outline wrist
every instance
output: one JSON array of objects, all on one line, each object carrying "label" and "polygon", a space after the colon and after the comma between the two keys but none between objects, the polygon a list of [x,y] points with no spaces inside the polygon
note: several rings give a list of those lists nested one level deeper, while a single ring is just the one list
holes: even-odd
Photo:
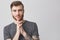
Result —
[{"label": "wrist", "polygon": [[23,32],[22,34],[25,38],[27,36],[26,32]]}]

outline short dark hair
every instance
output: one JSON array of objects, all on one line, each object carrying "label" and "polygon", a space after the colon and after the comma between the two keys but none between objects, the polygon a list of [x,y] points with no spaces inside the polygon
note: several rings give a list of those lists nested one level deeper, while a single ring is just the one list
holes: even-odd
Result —
[{"label": "short dark hair", "polygon": [[20,1],[13,1],[10,6],[11,10],[13,6],[17,6],[22,5],[23,9],[24,7],[24,6],[22,2]]}]

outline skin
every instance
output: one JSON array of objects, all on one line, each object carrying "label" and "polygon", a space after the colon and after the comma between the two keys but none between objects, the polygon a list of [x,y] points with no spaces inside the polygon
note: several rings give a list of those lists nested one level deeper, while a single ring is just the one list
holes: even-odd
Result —
[{"label": "skin", "polygon": [[[22,26],[22,25],[24,22],[23,18],[24,16],[24,10],[22,6],[23,5],[18,5],[20,6],[13,6],[11,10],[11,13],[15,23],[17,25],[16,28],[17,26],[17,30],[15,35],[13,39],[12,40],[18,40],[19,36],[22,34],[24,36],[25,40],[30,40],[30,36],[26,33]],[[38,40],[39,38],[40,37],[32,36],[32,40]],[[6,40],[11,40],[10,38]]]}]

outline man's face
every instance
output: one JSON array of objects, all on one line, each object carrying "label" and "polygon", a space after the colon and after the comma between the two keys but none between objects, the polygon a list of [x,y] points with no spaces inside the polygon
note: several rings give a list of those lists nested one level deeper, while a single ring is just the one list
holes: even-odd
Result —
[{"label": "man's face", "polygon": [[23,9],[22,5],[18,5],[20,6],[13,6],[11,10],[12,16],[16,21],[20,21],[23,20],[24,12],[24,7]]}]

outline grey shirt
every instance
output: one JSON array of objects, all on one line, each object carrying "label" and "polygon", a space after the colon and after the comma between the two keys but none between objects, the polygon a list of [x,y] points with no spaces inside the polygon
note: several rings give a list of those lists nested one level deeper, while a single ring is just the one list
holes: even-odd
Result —
[{"label": "grey shirt", "polygon": [[[30,37],[32,37],[34,35],[39,36],[38,31],[38,29],[36,23],[25,20],[25,21],[22,26],[23,28]],[[4,40],[8,39],[9,38],[12,40],[16,32],[16,24],[14,23],[12,23],[4,27]],[[21,34],[19,37],[19,40],[24,40],[24,38]]]}]

